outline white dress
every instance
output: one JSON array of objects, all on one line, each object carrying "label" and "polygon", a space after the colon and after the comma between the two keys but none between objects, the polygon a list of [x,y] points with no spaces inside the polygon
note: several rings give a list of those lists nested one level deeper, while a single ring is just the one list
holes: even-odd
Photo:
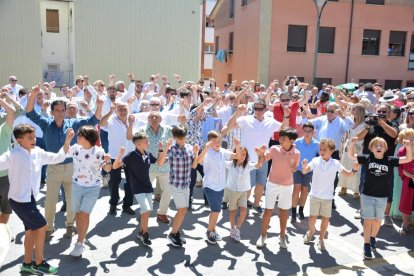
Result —
[{"label": "white dress", "polygon": [[[356,127],[350,130],[347,134],[347,138],[344,145],[342,152],[341,162],[344,167],[349,170],[353,169],[352,168],[352,164],[356,161],[350,159],[348,156],[348,145],[351,138],[356,136],[362,131],[363,131],[366,125],[364,122]],[[353,176],[346,176],[339,174],[338,178],[339,178],[338,186],[341,187],[346,188],[350,190],[355,193],[359,193],[360,175],[360,168],[357,173]],[[355,153],[359,155],[362,151],[363,145],[363,140],[355,142]]]}]

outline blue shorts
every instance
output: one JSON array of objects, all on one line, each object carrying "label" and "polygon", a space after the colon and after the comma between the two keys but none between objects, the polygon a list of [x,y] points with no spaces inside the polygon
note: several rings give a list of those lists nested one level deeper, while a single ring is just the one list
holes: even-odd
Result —
[{"label": "blue shorts", "polygon": [[151,212],[153,210],[152,193],[140,193],[134,195],[137,201],[140,206],[140,214],[143,214],[149,211]]},{"label": "blue shorts", "polygon": [[304,174],[300,171],[299,170],[293,173],[293,178],[294,184],[300,184],[305,187],[310,188],[310,184],[312,180],[313,172],[310,172],[306,174]]},{"label": "blue shorts", "polygon": [[382,220],[384,217],[384,212],[386,208],[387,202],[387,197],[374,197],[361,194],[361,215],[362,219],[371,219]]},{"label": "blue shorts", "polygon": [[256,186],[256,184],[264,186],[265,185],[267,181],[268,163],[269,162],[264,162],[261,168],[251,170],[250,174],[251,186],[252,188]]},{"label": "blue shorts", "polygon": [[207,198],[210,208],[211,212],[220,212],[221,210],[223,199],[224,193],[224,189],[220,191],[215,191],[207,187],[204,187],[204,193]]},{"label": "blue shorts", "polygon": [[71,202],[72,202],[71,206],[73,213],[83,212],[89,214],[91,213],[94,206],[99,196],[100,190],[100,186],[88,186],[90,187],[80,185],[74,182],[73,181],[72,189]]},{"label": "blue shorts", "polygon": [[36,201],[32,194],[31,198],[31,202],[25,202],[23,203],[15,201],[10,198],[9,203],[12,209],[15,213],[22,221],[25,227],[25,231],[30,230],[36,230],[41,228],[47,225],[45,218],[41,214],[37,208]]}]

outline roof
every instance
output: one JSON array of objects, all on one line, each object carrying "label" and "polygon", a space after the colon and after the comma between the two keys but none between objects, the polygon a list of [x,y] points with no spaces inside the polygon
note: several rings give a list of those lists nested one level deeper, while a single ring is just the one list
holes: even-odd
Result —
[{"label": "roof", "polygon": [[216,15],[217,15],[217,13],[224,2],[224,0],[218,0],[216,3],[216,4],[211,12],[209,16],[210,19],[214,20]]}]

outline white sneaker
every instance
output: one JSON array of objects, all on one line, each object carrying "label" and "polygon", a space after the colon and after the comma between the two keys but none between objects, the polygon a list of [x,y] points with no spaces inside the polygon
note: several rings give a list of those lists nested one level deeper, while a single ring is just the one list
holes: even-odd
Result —
[{"label": "white sneaker", "polygon": [[279,244],[281,248],[286,249],[287,249],[286,239],[287,238],[283,239],[280,237],[280,239]]},{"label": "white sneaker", "polygon": [[231,239],[232,237],[235,241],[240,242],[241,238],[240,237],[240,230],[236,227],[238,226],[234,226],[231,230],[230,233]]},{"label": "white sneaker", "polygon": [[313,236],[311,236],[309,231],[307,231],[304,237],[304,244],[308,244],[313,240]]},{"label": "white sneaker", "polygon": [[385,215],[384,218],[384,225],[389,226],[393,226],[393,222],[390,216]]},{"label": "white sneaker", "polygon": [[83,252],[84,252],[84,248],[85,248],[83,244],[79,242],[77,242],[74,247],[74,248],[70,253],[71,256],[77,257],[81,257]]},{"label": "white sneaker", "polygon": [[221,241],[222,239],[220,235],[215,231],[214,232],[216,242],[217,241]]},{"label": "white sneaker", "polygon": [[261,248],[265,246],[266,242],[267,236],[262,237],[261,235],[260,237],[256,243],[256,246],[259,248]]}]

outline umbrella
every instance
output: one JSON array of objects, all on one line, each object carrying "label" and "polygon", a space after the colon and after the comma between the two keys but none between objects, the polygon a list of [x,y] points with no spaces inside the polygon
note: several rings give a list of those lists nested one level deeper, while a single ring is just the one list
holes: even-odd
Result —
[{"label": "umbrella", "polygon": [[409,90],[414,91],[414,87],[405,87],[407,88],[403,88],[401,91],[401,92],[405,93]]},{"label": "umbrella", "polygon": [[336,86],[336,88],[341,89],[345,88],[346,89],[350,92],[351,92],[355,91],[358,87],[358,84],[356,83],[344,83],[346,84],[341,84]]}]

